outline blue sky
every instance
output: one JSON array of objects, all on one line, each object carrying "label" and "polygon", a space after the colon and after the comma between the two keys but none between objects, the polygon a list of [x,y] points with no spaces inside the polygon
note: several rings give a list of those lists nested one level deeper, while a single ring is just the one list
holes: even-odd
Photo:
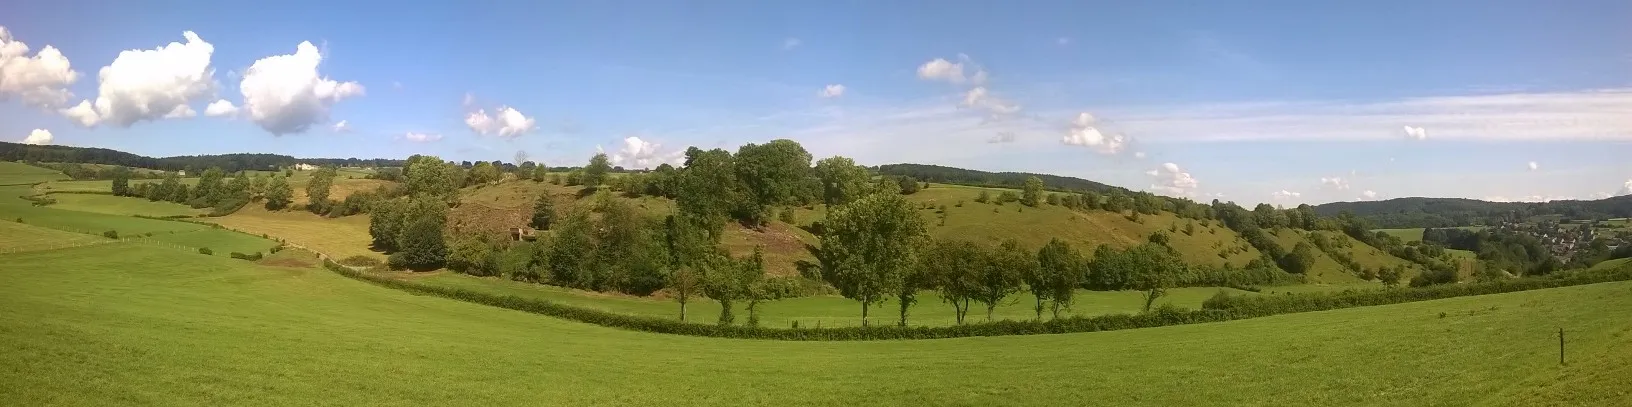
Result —
[{"label": "blue sky", "polygon": [[[7,8],[0,23],[28,53],[6,56],[7,76],[0,84],[0,138],[17,141],[45,129],[55,144],[106,147],[154,156],[266,151],[305,157],[398,157],[424,152],[455,160],[514,160],[518,152],[553,165],[579,164],[600,148],[632,168],[670,160],[687,146],[725,147],[780,138],[797,139],[817,156],[845,155],[867,164],[919,162],[988,170],[1055,173],[1192,198],[1287,204],[1424,196],[1522,200],[1602,197],[1632,190],[1632,2],[1590,1],[1153,2],[760,2],[756,1],[442,2],[151,2],[25,1]],[[78,77],[71,82],[42,59],[45,45],[60,51]],[[207,109],[221,99],[233,109]],[[98,78],[111,65],[114,80]]]}]

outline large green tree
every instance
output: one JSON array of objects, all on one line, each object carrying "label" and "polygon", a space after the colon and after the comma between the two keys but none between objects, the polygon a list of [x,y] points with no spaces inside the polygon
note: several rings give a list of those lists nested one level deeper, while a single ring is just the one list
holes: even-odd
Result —
[{"label": "large green tree", "polygon": [[979,283],[974,299],[986,306],[987,320],[992,320],[994,310],[1004,299],[1020,290],[1025,275],[1037,267],[1035,255],[1022,247],[1017,241],[1010,238],[988,253],[989,259],[978,278]]},{"label": "large green tree", "polygon": [[403,171],[405,180],[404,187],[407,195],[427,195],[439,197],[446,202],[451,202],[457,199],[457,190],[461,176],[461,171],[458,167],[435,156],[415,155],[408,158]]},{"label": "large green tree", "polygon": [[474,165],[470,171],[468,182],[472,185],[485,185],[499,182],[502,177],[502,175],[498,168],[491,163],[487,162],[479,162]]},{"label": "large green tree", "polygon": [[1035,176],[1029,176],[1024,182],[1020,202],[1024,205],[1035,207],[1039,205],[1043,193],[1044,185],[1042,180]]},{"label": "large green tree", "polygon": [[370,210],[370,223],[369,230],[374,248],[383,251],[392,252],[397,250],[396,241],[398,233],[401,229],[407,211],[408,197],[399,197],[392,199],[386,199],[374,202]]},{"label": "large green tree", "polygon": [[393,256],[402,256],[399,264],[410,269],[420,270],[433,269],[442,265],[446,259],[448,248],[444,234],[444,229],[448,212],[447,204],[434,195],[412,198],[406,206],[401,227],[396,238],[396,246],[398,250]]},{"label": "large green tree", "polygon": [[530,227],[540,230],[546,230],[550,229],[552,223],[557,216],[553,200],[547,191],[536,198],[530,223]]},{"label": "large green tree", "polygon": [[317,213],[325,213],[331,204],[330,199],[330,193],[333,181],[337,174],[337,170],[333,167],[323,167],[313,173],[306,187],[306,191],[308,198],[308,210]]},{"label": "large green tree", "polygon": [[287,178],[280,175],[274,175],[268,185],[265,196],[266,198],[266,208],[272,210],[279,210],[285,208],[292,202],[293,194],[292,188],[288,182]]},{"label": "large green tree", "polygon": [[810,175],[812,156],[797,142],[785,139],[779,139],[763,144],[747,144],[740,147],[735,156],[734,168],[747,193],[747,199],[741,203],[743,212],[749,215],[750,220],[762,223],[766,207],[793,204],[797,200],[802,182]]},{"label": "large green tree", "polygon": [[1037,252],[1038,265],[1037,272],[1027,277],[1027,285],[1037,299],[1036,307],[1037,315],[1040,320],[1044,299],[1051,301],[1053,317],[1057,319],[1062,309],[1068,309],[1073,301],[1074,291],[1081,283],[1083,273],[1081,269],[1082,258],[1067,242],[1054,237]]},{"label": "large green tree", "polygon": [[703,150],[693,147],[686,151],[686,160],[684,168],[679,175],[675,197],[678,211],[702,225],[706,225],[711,235],[717,238],[721,232],[725,221],[730,218],[736,204],[742,200],[744,195],[743,188],[737,179],[731,154],[723,149]]},{"label": "large green tree", "polygon": [[130,170],[125,167],[118,167],[114,173],[111,188],[111,193],[116,196],[127,196],[131,195],[129,184],[130,178]]},{"label": "large green tree", "polygon": [[863,325],[867,323],[870,307],[897,292],[908,269],[915,266],[914,253],[925,233],[924,221],[904,198],[896,194],[871,194],[853,202],[831,209],[824,224],[825,230],[820,239],[821,249],[822,276],[844,296],[861,302]]},{"label": "large green tree", "polygon": [[589,188],[595,188],[605,183],[607,175],[612,166],[607,155],[603,153],[596,153],[589,161],[583,170],[582,183]]},{"label": "large green tree", "polygon": [[980,290],[980,275],[985,270],[988,259],[984,250],[976,243],[958,240],[937,240],[928,245],[927,252],[920,257],[924,273],[931,279],[936,290],[942,300],[954,306],[956,323],[963,324],[969,310],[970,301]]},{"label": "large green tree", "polygon": [[863,195],[869,188],[871,175],[866,168],[855,164],[850,158],[835,156],[820,160],[816,163],[814,171],[821,185],[821,198],[823,203],[830,206],[845,204]]},{"label": "large green tree", "polygon": [[191,191],[192,196],[191,199],[200,201],[199,203],[204,206],[213,206],[221,197],[224,184],[224,178],[225,174],[219,167],[210,167],[201,173],[199,181]]}]

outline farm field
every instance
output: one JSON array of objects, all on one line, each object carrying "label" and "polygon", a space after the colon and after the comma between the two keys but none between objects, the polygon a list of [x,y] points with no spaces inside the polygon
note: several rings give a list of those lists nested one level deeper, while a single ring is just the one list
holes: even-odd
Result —
[{"label": "farm field", "polygon": [[13,219],[0,222],[0,252],[13,252],[39,250],[91,244],[113,242],[112,240],[99,236],[57,230],[15,222]]},{"label": "farm field", "polygon": [[126,216],[68,210],[49,206],[34,206],[31,202],[18,198],[32,193],[28,186],[0,186],[0,215],[9,220],[23,219],[26,224],[73,232],[89,234],[99,234],[105,231],[114,230],[122,236],[133,236],[138,234],[192,231],[209,227],[205,225],[162,220],[148,219]]},{"label": "farm field", "polygon": [[25,185],[69,178],[64,174],[55,170],[14,162],[0,161],[0,186],[7,185]]},{"label": "farm field", "polygon": [[[667,318],[678,318],[679,304],[672,299],[639,297],[591,292],[544,285],[470,276],[446,272],[439,272],[430,275],[386,274],[427,285],[462,288],[480,292],[520,296],[625,314]],[[762,303],[759,307],[763,327],[788,327],[796,320],[803,326],[814,326],[819,322],[823,327],[860,326],[860,303],[835,295],[796,298]],[[1142,293],[1129,291],[1114,292],[1078,290],[1071,315],[1098,315],[1116,313],[1139,313],[1143,306]],[[934,292],[921,292],[909,316],[909,324],[932,326],[952,325],[956,323],[954,309]],[[1222,290],[1235,295],[1252,295],[1248,291],[1226,288],[1195,287],[1171,289],[1168,296],[1158,299],[1157,305],[1169,304],[1192,309],[1200,308],[1202,302]],[[993,313],[993,319],[1034,320],[1034,297],[1023,292],[1009,297]],[[715,323],[720,312],[719,303],[706,299],[693,299],[688,305],[688,322]],[[892,299],[873,307],[869,319],[875,324],[899,321],[899,305]],[[968,322],[985,321],[985,307],[972,302]],[[744,304],[738,304],[735,310],[739,323],[746,321],[747,312]],[[1052,314],[1045,309],[1045,318]]]},{"label": "farm field", "polygon": [[195,209],[186,205],[162,201],[150,201],[145,198],[116,196],[105,194],[65,193],[55,193],[48,196],[58,201],[50,206],[57,209],[117,215],[138,215],[159,217],[178,216],[190,216],[208,213],[209,209]]},{"label": "farm field", "polygon": [[[1057,405],[1061,403],[1117,405],[1610,405],[1625,398],[1632,358],[1632,283],[1614,283],[1272,317],[1220,323],[1093,333],[913,341],[787,342],[701,338],[622,331],[380,288],[316,269],[291,269],[122,243],[96,247],[0,254],[8,268],[0,274],[0,348],[0,363],[16,368],[0,370],[1,405],[276,404],[690,405],[853,405],[859,400],[884,405]],[[1556,330],[1562,326],[1570,335],[1569,366],[1557,365]]]},{"label": "farm field", "polygon": [[233,214],[221,217],[203,218],[198,220],[218,224],[231,229],[255,235],[263,234],[343,259],[354,255],[375,258],[383,260],[385,256],[369,249],[372,240],[368,232],[369,220],[367,216],[353,216],[337,218],[327,218],[304,211],[269,211],[260,205],[253,204],[246,206]]}]

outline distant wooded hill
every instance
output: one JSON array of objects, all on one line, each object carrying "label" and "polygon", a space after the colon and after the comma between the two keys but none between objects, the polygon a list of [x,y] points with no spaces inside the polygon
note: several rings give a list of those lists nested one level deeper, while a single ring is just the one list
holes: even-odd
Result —
[{"label": "distant wooded hill", "polygon": [[316,165],[350,166],[401,167],[405,160],[396,159],[320,158],[312,159],[273,154],[251,154],[247,153],[212,155],[182,156],[155,158],[110,149],[48,145],[33,145],[5,142],[0,142],[0,160],[114,165],[170,171],[187,170],[198,172],[215,166],[230,173],[245,170],[267,170],[290,166],[300,163]]},{"label": "distant wooded hill", "polygon": [[1557,215],[1572,219],[1594,219],[1632,217],[1632,195],[1587,201],[1571,200],[1540,203],[1518,202],[1494,202],[1456,198],[1428,198],[1416,197],[1364,202],[1339,202],[1314,206],[1317,215],[1334,216],[1343,212],[1349,212],[1381,228],[1406,228],[1462,226],[1480,224],[1493,224],[1503,220],[1519,220],[1540,215]]}]

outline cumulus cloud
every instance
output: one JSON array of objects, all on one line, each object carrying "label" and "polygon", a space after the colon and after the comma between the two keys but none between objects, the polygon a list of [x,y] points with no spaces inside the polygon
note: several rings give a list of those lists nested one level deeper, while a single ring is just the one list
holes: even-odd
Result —
[{"label": "cumulus cloud", "polygon": [[1281,190],[1272,193],[1273,200],[1280,201],[1294,199],[1301,197],[1301,193],[1297,192],[1289,191],[1285,190]]},{"label": "cumulus cloud", "polygon": [[402,138],[409,141],[418,142],[432,142],[441,140],[443,136],[439,134],[434,134],[410,132],[405,134]]},{"label": "cumulus cloud", "polygon": [[982,86],[977,86],[965,92],[963,101],[960,106],[981,109],[987,111],[991,117],[1002,117],[1016,113],[1022,108],[1018,105],[992,96],[986,87]]},{"label": "cumulus cloud", "polygon": [[783,40],[782,45],[783,50],[790,50],[795,48],[801,45],[802,41],[800,39],[791,37]]},{"label": "cumulus cloud", "polygon": [[33,129],[30,133],[23,141],[24,144],[37,145],[47,145],[52,144],[54,137],[50,131],[43,129]]},{"label": "cumulus cloud", "polygon": [[941,80],[956,84],[965,82],[966,78],[963,72],[963,63],[954,63],[942,58],[936,58],[921,65],[917,70],[917,75],[920,79],[931,80]]},{"label": "cumulus cloud", "polygon": [[25,103],[36,107],[54,108],[66,105],[72,96],[67,88],[78,80],[79,73],[72,70],[70,61],[57,49],[47,44],[31,57],[27,55],[31,48],[25,43],[14,39],[11,34],[4,26],[0,26],[0,100],[6,100],[12,97],[17,97]]},{"label": "cumulus cloud", "polygon": [[236,115],[239,110],[237,106],[224,99],[220,99],[207,105],[204,114],[211,117],[226,117]]},{"label": "cumulus cloud", "polygon": [[1163,192],[1178,196],[1191,196],[1199,185],[1198,181],[1189,173],[1176,164],[1171,162],[1163,164],[1157,168],[1145,173],[1155,178],[1157,183],[1150,185],[1152,190]]},{"label": "cumulus cloud", "polygon": [[631,136],[624,139],[624,145],[622,149],[610,155],[611,161],[616,165],[628,168],[651,168],[664,163],[672,163],[677,161],[685,154],[681,151],[661,152],[661,144],[645,140],[635,136]]},{"label": "cumulus cloud", "polygon": [[1332,188],[1338,190],[1346,190],[1350,188],[1349,181],[1339,177],[1323,177],[1319,179],[1323,186]]},{"label": "cumulus cloud", "polygon": [[1133,154],[1135,158],[1139,159],[1143,159],[1147,157],[1147,156],[1145,152],[1136,152]]},{"label": "cumulus cloud", "polygon": [[988,143],[1011,143],[1015,141],[1017,136],[1014,132],[999,132],[992,138],[987,140]]},{"label": "cumulus cloud", "polygon": [[257,60],[243,75],[239,90],[244,96],[242,110],[250,120],[274,135],[301,133],[309,129],[312,125],[329,121],[330,107],[343,99],[365,95],[365,88],[356,82],[340,82],[321,76],[318,70],[323,58],[318,48],[309,42],[304,41],[297,45],[295,54],[276,55]]},{"label": "cumulus cloud", "polygon": [[479,109],[466,115],[465,124],[479,135],[497,135],[501,137],[512,138],[531,132],[537,128],[536,120],[523,114],[519,110],[506,106],[501,106],[490,116],[485,110]]},{"label": "cumulus cloud", "polygon": [[1070,130],[1062,139],[1063,144],[1087,147],[1101,154],[1118,154],[1126,149],[1127,139],[1122,134],[1108,135],[1104,134],[1095,126],[1097,122],[1093,115],[1083,111],[1072,121]]},{"label": "cumulus cloud", "polygon": [[1622,188],[1618,191],[1616,195],[1619,196],[1632,195],[1632,179],[1630,179],[1624,183]]},{"label": "cumulus cloud", "polygon": [[818,91],[818,96],[824,98],[832,98],[841,96],[846,92],[846,87],[841,84],[831,84],[824,87],[822,90]]},{"label": "cumulus cloud", "polygon": [[340,120],[331,126],[331,130],[334,132],[341,133],[350,132],[351,128],[347,120]]},{"label": "cumulus cloud", "polygon": [[1535,171],[1539,169],[1539,164],[1535,161],[1531,161],[1527,163],[1527,168],[1531,171]]},{"label": "cumulus cloud", "polygon": [[1406,139],[1417,140],[1423,140],[1427,138],[1427,134],[1425,129],[1421,127],[1403,126]]},{"label": "cumulus cloud", "polygon": [[186,43],[173,42],[155,49],[122,51],[112,63],[99,71],[99,93],[94,103],[87,101],[61,112],[75,122],[87,127],[105,123],[121,127],[128,127],[139,121],[149,121],[167,118],[182,118],[197,115],[187,104],[212,95],[216,86],[210,61],[215,47],[190,30],[183,33]]},{"label": "cumulus cloud", "polygon": [[1360,199],[1365,200],[1372,200],[1376,199],[1377,195],[1375,191],[1370,190],[1366,190],[1361,193]]}]

